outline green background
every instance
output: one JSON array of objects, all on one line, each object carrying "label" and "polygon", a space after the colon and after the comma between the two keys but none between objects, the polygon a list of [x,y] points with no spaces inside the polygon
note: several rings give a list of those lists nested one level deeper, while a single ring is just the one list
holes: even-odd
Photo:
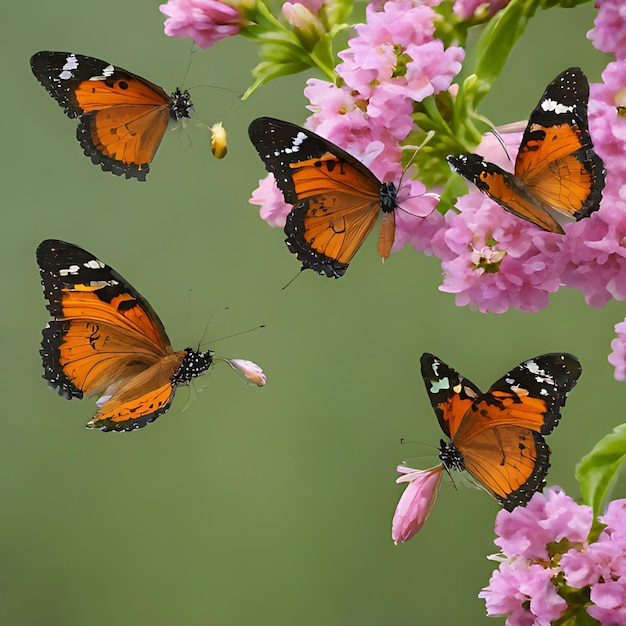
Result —
[{"label": "green background", "polygon": [[[573,467],[598,439],[623,420],[624,386],[614,381],[607,357],[615,323],[624,319],[625,307],[616,302],[599,311],[586,306],[580,293],[564,290],[554,296],[549,309],[536,314],[485,315],[455,306],[451,295],[437,291],[441,280],[439,262],[406,248],[381,265],[374,236],[363,246],[343,280],[328,280],[308,271],[282,291],[300,267],[285,247],[281,230],[267,228],[247,199],[265,170],[247,138],[247,125],[256,116],[269,115],[301,123],[306,119],[303,75],[275,81],[244,103],[228,90],[204,87],[192,90],[196,113],[185,132],[167,133],[145,184],[118,178],[88,163],[75,139],[75,126],[32,77],[27,60],[37,50],[67,50],[99,57],[147,77],[170,91],[182,81],[191,54],[189,41],[165,37],[157,2],[66,0],[59,2],[9,3],[3,10],[3,146],[1,157],[3,200],[2,287],[2,409],[0,445],[2,528],[0,535],[0,622],[9,626],[212,625],[267,624],[304,626],[487,623],[478,593],[490,577],[494,518],[499,506],[485,494],[462,486],[456,492],[445,475],[436,507],[423,531],[408,544],[395,547],[390,538],[390,520],[403,487],[394,484],[398,462],[426,468],[436,464],[434,449],[441,435],[419,375],[419,354],[432,351],[484,388],[521,360],[549,351],[568,351],[580,356],[584,372],[550,441],[553,451],[549,481],[578,496]],[[184,413],[190,392],[181,388],[170,412],[143,430],[127,434],[105,434],[83,428],[95,409],[91,400],[69,402],[55,395],[40,377],[39,334],[47,319],[35,258],[36,245],[49,236],[80,244],[114,267],[144,294],[161,316],[176,349],[197,345],[210,318],[209,341],[265,323],[267,328],[210,344],[219,354],[252,359],[262,365],[270,379],[264,389],[245,386],[220,363],[209,376],[211,382]],[[596,81],[606,60],[585,38],[595,11],[588,5],[574,10],[553,9],[534,18],[482,111],[498,125],[526,118],[547,83],[569,65],[579,65]],[[244,93],[257,48],[239,37],[194,54],[186,85],[211,85]],[[208,130],[194,126],[223,120],[229,132],[229,155],[222,162],[212,158]]]}]

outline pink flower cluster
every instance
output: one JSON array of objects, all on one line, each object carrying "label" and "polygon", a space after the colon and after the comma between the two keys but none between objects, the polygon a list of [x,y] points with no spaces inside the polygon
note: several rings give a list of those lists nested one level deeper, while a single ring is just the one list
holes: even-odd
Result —
[{"label": "pink flower cluster", "polygon": [[214,0],[170,0],[165,4],[159,6],[160,11],[169,17],[165,22],[165,34],[169,36],[190,37],[200,48],[207,49],[222,39],[236,35],[242,26],[247,25],[247,20],[242,17],[237,10],[228,4]]},{"label": "pink flower cluster", "polygon": [[588,32],[588,36],[593,42],[596,48],[606,53],[612,54],[619,60],[626,59],[626,4],[621,0],[597,0],[596,5],[599,9],[598,14],[594,22],[595,28]]},{"label": "pink flower cluster", "polygon": [[[432,7],[438,5],[441,0],[390,0],[381,5],[371,3],[366,10],[367,22],[356,26],[357,37],[350,40],[348,49],[339,54],[343,61],[335,68],[344,83],[340,88],[326,80],[310,79],[305,90],[313,114],[306,123],[308,127],[340,146],[364,162],[381,180],[398,182],[402,173],[400,144],[414,128],[414,103],[450,87],[453,78],[460,71],[464,53],[460,47],[444,48],[443,43],[434,38],[434,23],[437,16]],[[417,241],[419,245],[429,247],[424,237],[421,217],[431,214],[437,203],[436,197],[425,194],[426,188],[418,181],[403,182],[398,199],[402,210],[397,212],[395,251],[407,242]],[[252,203],[261,205],[261,216],[273,225],[282,225],[288,209],[263,180],[258,190],[254,192]],[[429,235],[433,228],[426,227]]]},{"label": "pink flower cluster", "polygon": [[488,616],[507,616],[507,626],[520,626],[538,624],[548,625],[563,616],[567,609],[574,619],[584,611],[602,624],[611,625],[626,625],[626,523],[626,500],[618,500],[610,503],[605,515],[599,518],[606,527],[595,542],[588,543],[594,516],[590,507],[578,504],[560,489],[555,487],[534,495],[526,507],[519,507],[510,512],[501,510],[496,517],[495,531],[499,535],[495,541],[502,551],[502,562],[491,578],[488,586],[479,593],[479,597],[485,598]]}]

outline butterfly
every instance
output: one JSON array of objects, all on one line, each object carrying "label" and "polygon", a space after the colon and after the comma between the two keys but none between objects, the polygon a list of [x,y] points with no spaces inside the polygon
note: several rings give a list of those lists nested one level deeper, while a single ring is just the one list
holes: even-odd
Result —
[{"label": "butterfly", "polygon": [[378,246],[379,255],[384,259],[389,256],[395,235],[395,215],[397,190],[394,183],[383,183],[360,161],[334,144],[313,132],[289,122],[263,116],[252,121],[248,130],[250,139],[258,152],[268,172],[272,173],[287,203],[294,206],[287,217],[284,230],[288,248],[302,264],[302,269],[311,269],[321,275],[338,278],[344,275],[352,258],[374,227],[381,210],[383,214]]},{"label": "butterfly", "polygon": [[550,449],[544,439],[557,425],[568,393],[576,384],[582,370],[577,357],[566,353],[551,353],[538,356],[521,363],[495,382],[486,393],[434,355],[426,353],[421,356],[421,371],[428,394],[441,428],[450,441],[440,441],[439,457],[446,469],[467,470],[479,485],[489,493],[507,510],[526,504],[535,492],[543,487],[549,466]]},{"label": "butterfly", "polygon": [[86,155],[105,171],[110,171],[114,174],[145,181],[150,164],[165,133],[170,119],[189,118],[193,109],[188,92],[178,89],[170,96],[160,87],[139,76],[99,59],[74,53],[42,51],[32,55],[30,62],[34,75],[70,118],[79,118],[77,138]]},{"label": "butterfly", "polygon": [[549,84],[530,117],[520,145],[513,174],[505,171],[476,154],[466,154],[446,157],[452,169],[460,174],[505,209],[547,231],[563,234],[563,228],[553,215],[553,210],[577,221],[586,217],[599,208],[605,181],[605,171],[603,161],[594,151],[588,127],[587,110],[589,86],[586,76],[579,68],[573,67],[564,71]]},{"label": "butterfly", "polygon": [[44,329],[41,353],[44,370],[43,376],[58,394],[68,399],[99,395],[98,410],[86,426],[107,431],[130,431],[145,426],[170,408],[176,387],[190,384],[191,380],[210,368],[214,353],[209,350],[202,352],[189,348],[174,352],[161,321],[148,302],[116,271],[82,248],[59,240],[45,240],[39,246],[36,254],[48,309],[52,317]]}]

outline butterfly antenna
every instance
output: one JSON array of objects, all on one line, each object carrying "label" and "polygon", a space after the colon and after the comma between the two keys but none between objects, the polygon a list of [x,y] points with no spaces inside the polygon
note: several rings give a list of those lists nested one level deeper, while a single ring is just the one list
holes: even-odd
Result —
[{"label": "butterfly antenna", "polygon": [[289,280],[287,284],[285,284],[282,288],[282,290],[284,290],[288,287],[301,275],[305,268],[303,266],[299,271],[293,278]]},{"label": "butterfly antenna", "polygon": [[197,49],[195,42],[192,39],[188,62],[185,73],[183,78],[182,85],[184,86],[189,74],[193,56]]},{"label": "butterfly antenna", "polygon": [[511,158],[509,154],[505,143],[502,137],[498,131],[489,120],[485,117],[481,115],[476,114],[475,117],[479,120],[486,124],[489,128],[489,132],[494,135],[500,144],[508,160],[511,161]]},{"label": "butterfly antenna", "polygon": [[[219,338],[205,343],[209,343],[212,345],[224,340],[241,335],[243,335],[260,329],[265,327],[265,323],[257,326],[243,331],[239,331]],[[201,346],[205,344],[200,344]]]},{"label": "butterfly antenna", "polygon": [[198,351],[205,342],[204,341],[204,340],[207,334],[208,330],[213,318],[213,313],[212,311],[208,320],[200,340],[198,344],[198,349],[197,347]]}]

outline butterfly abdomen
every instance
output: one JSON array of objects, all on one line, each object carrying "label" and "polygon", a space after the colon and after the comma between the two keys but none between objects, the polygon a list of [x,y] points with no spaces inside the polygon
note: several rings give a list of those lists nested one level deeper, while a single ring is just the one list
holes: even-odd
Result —
[{"label": "butterfly abdomen", "polygon": [[184,354],[182,361],[178,370],[171,378],[172,385],[175,387],[188,385],[195,378],[209,369],[213,361],[213,352],[209,350],[202,352],[188,348],[176,354],[180,355]]}]

